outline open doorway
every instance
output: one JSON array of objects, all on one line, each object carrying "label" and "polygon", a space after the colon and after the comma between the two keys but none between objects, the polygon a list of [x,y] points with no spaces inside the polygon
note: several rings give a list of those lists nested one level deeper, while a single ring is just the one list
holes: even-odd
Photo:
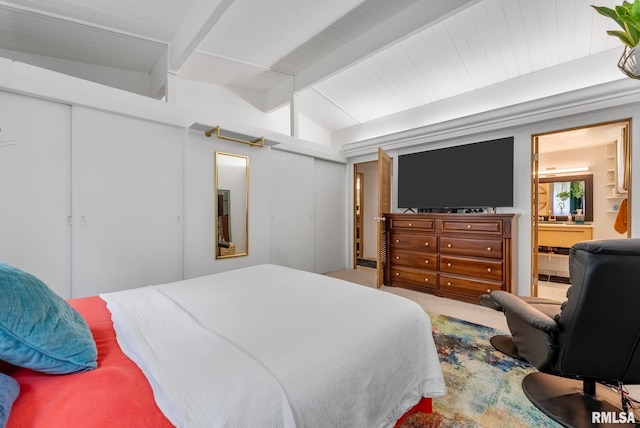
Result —
[{"label": "open doorway", "polygon": [[631,207],[630,118],[620,121],[597,124],[574,129],[561,130],[532,136],[532,238],[532,295],[564,301],[569,283],[568,259],[569,249],[574,243],[582,240],[627,238],[631,236],[630,225],[626,222],[630,217]]},{"label": "open doorway", "polygon": [[353,215],[354,221],[354,250],[353,248],[354,259],[353,264],[355,269],[359,266],[371,268],[376,268],[376,226],[374,218],[377,214],[376,213],[378,189],[378,161],[368,161],[370,162],[359,163],[354,165],[354,211]]}]

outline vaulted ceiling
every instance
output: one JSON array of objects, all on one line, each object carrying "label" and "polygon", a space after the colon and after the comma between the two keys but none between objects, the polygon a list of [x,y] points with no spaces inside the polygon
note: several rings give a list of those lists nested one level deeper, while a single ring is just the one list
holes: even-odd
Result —
[{"label": "vaulted ceiling", "polygon": [[[0,0],[0,56],[157,98],[166,96],[168,75],[227,87],[267,113],[294,100],[298,111],[332,132],[584,58],[622,46],[605,32],[616,25],[593,11],[590,0],[182,0]],[[595,1],[599,5],[613,6],[618,0]]]}]

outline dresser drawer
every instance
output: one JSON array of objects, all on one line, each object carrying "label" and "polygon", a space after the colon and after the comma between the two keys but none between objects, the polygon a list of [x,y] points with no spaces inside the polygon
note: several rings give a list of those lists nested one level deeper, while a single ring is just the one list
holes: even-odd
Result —
[{"label": "dresser drawer", "polygon": [[427,236],[418,234],[396,233],[392,232],[390,235],[390,249],[410,249],[416,251],[432,253],[437,252],[437,236]]},{"label": "dresser drawer", "polygon": [[444,254],[450,254],[465,255],[501,259],[503,256],[503,243],[502,239],[475,239],[448,237],[440,237],[440,252]]},{"label": "dresser drawer", "polygon": [[439,289],[445,291],[474,296],[478,297],[483,294],[489,293],[492,291],[503,289],[503,283],[501,282],[487,281],[476,279],[463,278],[452,275],[441,273],[439,277]]},{"label": "dresser drawer", "polygon": [[391,283],[393,287],[398,282],[405,283],[425,288],[433,289],[437,289],[437,273],[434,271],[415,269],[395,265],[391,265],[390,271],[391,275]]},{"label": "dresser drawer", "polygon": [[451,219],[446,219],[442,221],[442,232],[468,233],[472,234],[477,233],[502,235],[503,231],[503,224],[502,220],[477,220],[470,221]]},{"label": "dresser drawer", "polygon": [[393,217],[390,221],[391,228],[420,229],[426,231],[435,231],[435,219],[393,219]]},{"label": "dresser drawer", "polygon": [[499,281],[503,281],[503,262],[501,260],[470,258],[450,256],[441,255],[439,267],[440,272],[477,277],[484,279]]},{"label": "dresser drawer", "polygon": [[391,257],[388,263],[413,267],[421,269],[437,270],[438,263],[438,258],[437,254],[425,254],[403,250],[393,249],[390,251]]}]

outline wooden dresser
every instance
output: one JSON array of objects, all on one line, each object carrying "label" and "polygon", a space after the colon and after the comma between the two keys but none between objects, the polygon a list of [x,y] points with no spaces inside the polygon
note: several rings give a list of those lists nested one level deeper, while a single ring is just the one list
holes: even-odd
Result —
[{"label": "wooden dresser", "polygon": [[408,288],[441,296],[474,303],[478,303],[478,296],[487,292],[500,289],[510,292],[515,274],[515,237],[517,214],[453,214],[435,213],[433,214],[385,214],[386,222],[386,248],[385,285]]}]

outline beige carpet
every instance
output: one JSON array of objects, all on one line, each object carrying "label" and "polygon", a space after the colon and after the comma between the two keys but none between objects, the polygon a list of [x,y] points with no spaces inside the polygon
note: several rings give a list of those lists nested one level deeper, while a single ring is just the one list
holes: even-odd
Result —
[{"label": "beige carpet", "polygon": [[[467,303],[406,289],[395,287],[382,286],[379,290],[402,296],[418,303],[424,310],[430,314],[441,314],[461,319],[478,324],[487,326],[504,332],[508,332],[505,318],[503,314],[494,310],[478,305]],[[347,269],[329,273],[326,275],[363,285],[375,288],[376,280],[376,273],[375,269],[358,266],[357,269]]]}]

